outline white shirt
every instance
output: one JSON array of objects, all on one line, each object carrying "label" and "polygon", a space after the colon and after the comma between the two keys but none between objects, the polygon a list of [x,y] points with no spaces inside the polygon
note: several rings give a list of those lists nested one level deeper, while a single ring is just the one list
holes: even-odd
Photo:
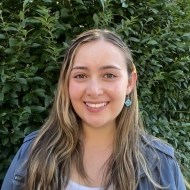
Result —
[{"label": "white shirt", "polygon": [[89,187],[78,184],[70,180],[66,188],[66,190],[103,190],[103,188],[95,187]]}]

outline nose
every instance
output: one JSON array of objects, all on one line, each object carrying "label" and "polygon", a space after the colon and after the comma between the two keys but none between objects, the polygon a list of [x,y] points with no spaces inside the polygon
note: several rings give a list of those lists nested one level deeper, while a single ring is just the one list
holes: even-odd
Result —
[{"label": "nose", "polygon": [[87,95],[95,98],[103,94],[103,87],[101,83],[102,82],[96,79],[91,79],[88,83],[87,87],[86,92]]}]

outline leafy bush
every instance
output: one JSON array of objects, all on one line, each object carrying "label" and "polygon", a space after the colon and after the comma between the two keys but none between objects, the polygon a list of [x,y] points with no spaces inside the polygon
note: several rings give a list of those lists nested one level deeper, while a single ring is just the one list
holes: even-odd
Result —
[{"label": "leafy bush", "polygon": [[190,177],[190,103],[189,99],[190,89],[190,35],[189,31],[190,25],[190,4],[188,0],[180,1],[151,1],[143,2],[136,0],[132,2],[125,0],[96,0],[92,1],[82,0],[63,1],[59,0],[55,1],[52,0],[18,1],[16,5],[10,0],[3,0],[0,6],[0,71],[1,75],[0,82],[0,117],[1,121],[0,126],[0,178],[2,180],[13,156],[22,142],[24,136],[30,132],[39,128],[43,123],[48,114],[49,109],[51,105],[59,73],[60,64],[63,59],[65,50],[76,35],[88,29],[95,28],[107,28],[117,32],[131,48],[139,75],[139,92],[140,106],[145,123],[146,128],[153,134],[164,139],[173,145],[177,151],[177,156],[183,168],[184,174],[189,181]]}]

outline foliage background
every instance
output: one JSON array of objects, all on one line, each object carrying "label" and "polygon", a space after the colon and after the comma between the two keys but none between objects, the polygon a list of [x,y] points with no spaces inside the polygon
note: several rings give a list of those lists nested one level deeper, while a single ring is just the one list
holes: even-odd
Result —
[{"label": "foliage background", "polygon": [[139,93],[140,107],[145,123],[146,128],[154,135],[167,141],[173,145],[176,150],[176,155],[182,167],[183,173],[190,182],[190,84],[190,0],[152,0],[143,2],[139,0],[130,1],[126,0],[95,0],[91,1],[85,0],[32,0],[21,1],[1,0],[0,7],[0,154],[0,179],[2,180],[7,169],[14,155],[20,146],[25,135],[39,128],[43,123],[48,114],[53,99],[57,81],[59,74],[59,70],[65,51],[73,38],[78,34],[88,29],[95,28],[106,28],[117,32],[131,48],[139,76]]}]

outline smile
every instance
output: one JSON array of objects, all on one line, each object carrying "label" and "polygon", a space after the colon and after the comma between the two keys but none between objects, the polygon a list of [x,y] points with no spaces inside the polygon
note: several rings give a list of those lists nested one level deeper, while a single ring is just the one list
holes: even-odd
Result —
[{"label": "smile", "polygon": [[85,102],[86,105],[91,108],[100,108],[105,107],[108,103],[109,102],[95,103],[91,103]]}]

